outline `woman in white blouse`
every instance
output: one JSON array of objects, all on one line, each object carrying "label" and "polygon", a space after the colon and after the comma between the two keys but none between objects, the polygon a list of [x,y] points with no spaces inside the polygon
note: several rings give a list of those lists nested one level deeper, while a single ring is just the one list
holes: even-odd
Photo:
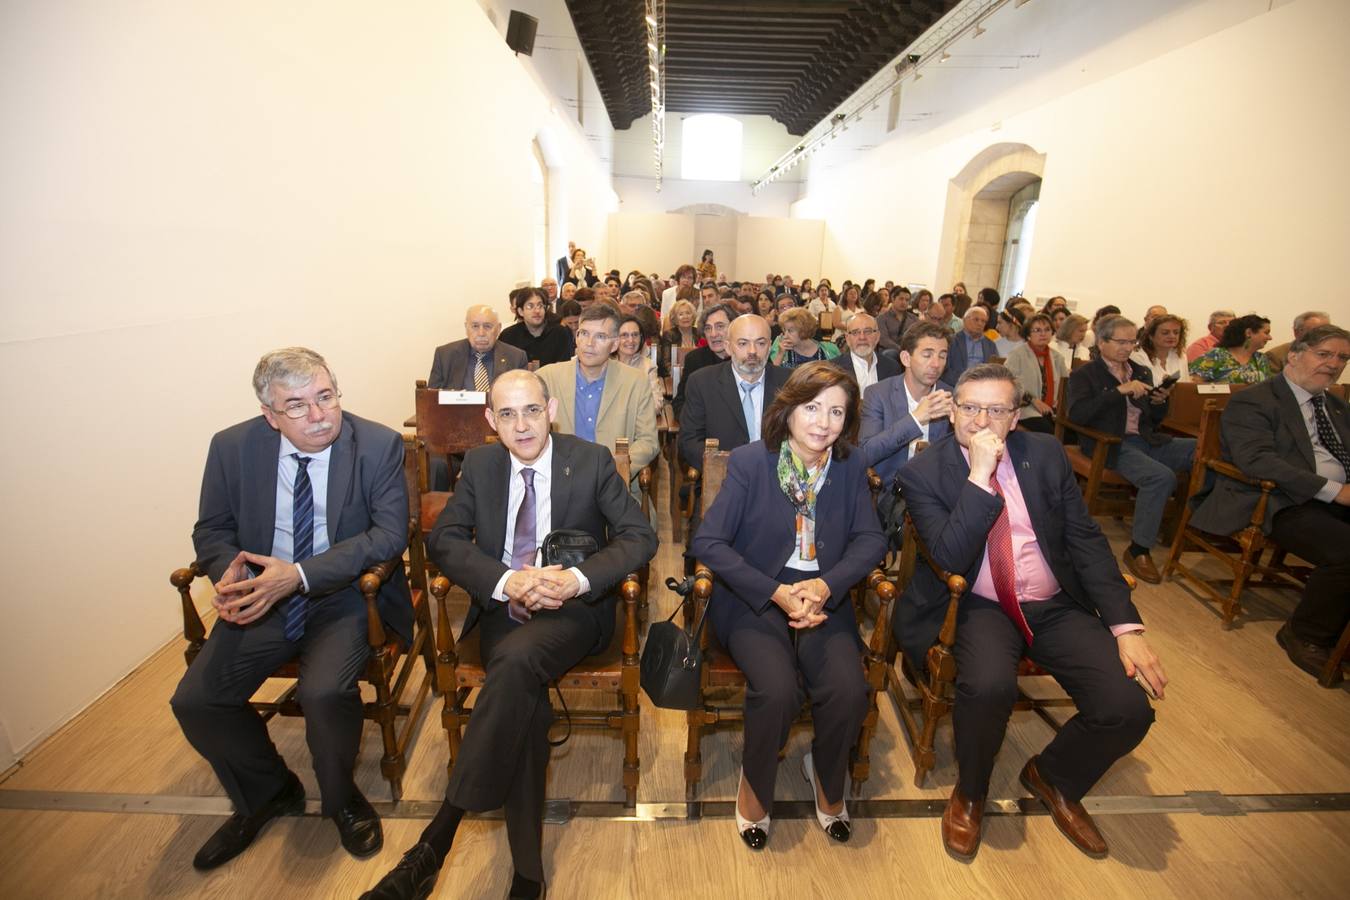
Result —
[{"label": "woman in white blouse", "polygon": [[1139,334],[1139,347],[1131,355],[1130,359],[1152,370],[1154,386],[1159,385],[1168,377],[1175,375],[1178,381],[1191,381],[1188,365],[1184,352],[1186,345],[1186,324],[1184,320],[1174,315],[1167,314],[1156,317]]}]

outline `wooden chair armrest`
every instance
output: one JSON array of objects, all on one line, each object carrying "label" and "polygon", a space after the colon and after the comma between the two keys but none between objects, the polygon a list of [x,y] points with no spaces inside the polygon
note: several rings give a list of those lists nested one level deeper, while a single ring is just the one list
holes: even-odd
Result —
[{"label": "wooden chair armrest", "polygon": [[1275,490],[1276,485],[1273,481],[1254,478],[1248,475],[1227,461],[1214,459],[1206,460],[1206,464],[1213,472],[1247,485],[1260,488],[1265,494]]},{"label": "wooden chair armrest", "polygon": [[700,470],[690,466],[685,468],[684,477],[685,481],[691,483],[696,483],[701,480],[701,470]]},{"label": "wooden chair armrest", "polygon": [[205,629],[200,616],[192,600],[190,590],[192,582],[198,577],[204,577],[206,573],[196,560],[188,566],[174,570],[170,577],[170,582],[177,590],[180,596],[184,625],[183,631],[185,640],[198,645],[205,640]]},{"label": "wooden chair armrest", "polygon": [[1101,444],[1110,445],[1120,444],[1122,440],[1121,436],[1108,434],[1093,428],[1075,423],[1070,420],[1066,420],[1065,427],[1074,431],[1083,437],[1089,438]]},{"label": "wooden chair armrest", "polygon": [[964,577],[956,574],[940,573],[939,576],[947,586],[949,597],[948,605],[938,637],[938,642],[949,651],[954,645],[959,601],[966,591],[967,583]]},{"label": "wooden chair armrest", "polygon": [[369,567],[361,576],[358,582],[359,588],[366,602],[368,643],[373,650],[378,652],[387,642],[387,635],[379,615],[377,602],[379,590],[392,576],[395,570],[401,572],[403,564],[401,556]]},{"label": "wooden chair armrest", "polygon": [[450,624],[447,598],[453,584],[443,575],[438,575],[430,582],[429,589],[436,602],[436,624],[434,630],[434,639],[439,659],[444,660],[453,655],[454,649],[453,631]]},{"label": "wooden chair armrest", "polygon": [[643,493],[650,494],[654,475],[652,465],[654,464],[650,463],[639,472],[638,479],[638,483],[640,488]]},{"label": "wooden chair armrest", "polygon": [[869,648],[869,656],[878,661],[886,654],[890,640],[891,621],[895,602],[898,592],[895,583],[879,569],[874,569],[869,575],[866,582],[868,588],[876,593],[879,601],[876,623],[873,631]]},{"label": "wooden chair armrest", "polygon": [[642,591],[639,575],[631,572],[621,583],[620,592],[625,612],[623,630],[622,651],[627,664],[636,664],[639,650],[638,627],[638,603]]},{"label": "wooden chair armrest", "polygon": [[880,476],[870,467],[867,470],[867,480],[869,489],[874,496],[881,493],[883,486],[883,482]]}]

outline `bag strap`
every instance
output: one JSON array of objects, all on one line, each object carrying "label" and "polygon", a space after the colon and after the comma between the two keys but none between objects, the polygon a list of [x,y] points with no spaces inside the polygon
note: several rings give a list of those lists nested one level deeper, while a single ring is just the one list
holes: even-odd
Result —
[{"label": "bag strap", "polygon": [[[686,576],[683,580],[677,582],[675,578],[669,576],[666,581],[667,588],[683,597],[687,597],[692,593],[694,582],[694,576]],[[706,603],[700,613],[691,636],[692,640],[697,643],[701,637],[707,613],[708,606]],[[676,607],[665,621],[673,624],[674,617],[681,611],[683,604]]]}]

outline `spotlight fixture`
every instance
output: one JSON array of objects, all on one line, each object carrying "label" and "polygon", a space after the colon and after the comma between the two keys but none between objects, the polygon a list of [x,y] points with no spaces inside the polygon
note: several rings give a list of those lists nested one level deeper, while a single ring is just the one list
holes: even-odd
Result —
[{"label": "spotlight fixture", "polygon": [[941,55],[939,59],[939,63],[944,63],[951,58],[951,54],[944,50]]},{"label": "spotlight fixture", "polygon": [[664,78],[664,65],[666,10],[666,0],[645,0],[645,17],[650,78],[652,129],[653,152],[656,177],[656,191],[661,191],[663,173],[663,156],[665,131]]}]

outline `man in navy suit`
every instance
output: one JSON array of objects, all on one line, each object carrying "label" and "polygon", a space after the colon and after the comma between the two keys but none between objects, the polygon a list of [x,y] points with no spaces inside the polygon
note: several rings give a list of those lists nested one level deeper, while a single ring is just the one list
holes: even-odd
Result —
[{"label": "man in navy suit", "polygon": [[452,390],[485,391],[495,377],[506,371],[527,367],[529,360],[524,350],[498,340],[501,329],[499,318],[491,306],[475,305],[467,309],[465,322],[466,338],[440,346],[436,349],[428,381],[428,388]]},{"label": "man in navy suit", "polygon": [[[1073,698],[1078,711],[1039,755],[1031,757],[1021,772],[1021,783],[1046,805],[1059,829],[1084,853],[1101,857],[1108,847],[1080,800],[1114,763],[1140,743],[1154,719],[1144,688],[1131,679],[1141,677],[1159,697],[1166,685],[1165,671],[1143,637],[1143,625],[1103,534],[1088,513],[1063,448],[1052,436],[1013,430],[1017,420],[1017,382],[1001,364],[968,368],[956,385],[952,432],[902,469],[898,476],[914,523],[933,561],[943,570],[963,576],[969,588],[959,601],[955,649],[957,694],[953,719],[959,777],[941,822],[944,845],[953,856],[969,860],[979,848],[983,808],[992,769],[1016,698],[1018,662],[1025,655],[1053,676]],[[942,625],[948,603],[948,590],[927,565],[920,565],[896,609],[893,627],[908,658],[921,666]]]},{"label": "man in navy suit", "polygon": [[983,334],[988,320],[988,315],[984,308],[977,305],[967,310],[962,320],[962,328],[953,335],[950,342],[947,367],[942,377],[943,381],[949,384],[955,384],[963,372],[971,366],[989,362],[997,353],[997,348],[993,341]]},{"label": "man in navy suit", "polygon": [[[465,812],[504,808],[508,840],[515,871],[510,897],[539,898],[544,877],[541,847],[549,726],[553,718],[547,687],[588,655],[606,648],[615,628],[615,586],[653,557],[658,538],[620,477],[608,448],[567,434],[549,432],[559,406],[538,374],[517,370],[493,381],[486,414],[500,441],[472,449],[465,455],[463,475],[428,539],[429,556],[447,576],[466,590],[472,600],[461,637],[477,626],[487,679],[477,698],[441,807],[417,842],[365,898],[428,897]],[[545,537],[553,529],[577,529],[591,534],[601,548],[574,568],[540,567],[535,553]]]},{"label": "man in navy suit", "polygon": [[930,323],[920,323],[911,327],[901,339],[900,359],[904,367],[904,376],[881,381],[864,391],[861,417],[860,446],[864,459],[888,488],[899,469],[913,456],[912,448],[916,441],[933,442],[948,434],[952,397],[950,386],[940,380],[949,353],[946,328]]},{"label": "man in navy suit", "polygon": [[846,328],[846,340],[849,350],[830,361],[835,365],[854,376],[861,392],[880,381],[901,373],[900,364],[895,360],[876,353],[880,335],[876,318],[866,313],[858,313],[851,318]]},{"label": "man in navy suit", "polygon": [[[178,685],[170,704],[190,744],[210,762],[236,810],[197,853],[193,866],[210,870],[244,851],[271,817],[304,811],[304,788],[277,752],[260,715],[248,703],[254,692],[281,664],[299,658],[297,695],[305,713],[306,735],[322,797],[322,812],[336,822],[344,848],[358,857],[378,852],[383,842],[379,817],[351,781],[364,717],[357,679],[369,655],[366,605],[356,583],[365,568],[401,556],[407,544],[408,510],[401,437],[389,428],[342,411],[335,378],[320,355],[301,347],[268,352],[255,367],[253,383],[263,414],[217,433],[210,443],[193,540],[199,562],[214,584],[219,621]],[[414,616],[406,579],[395,576],[382,586],[377,603],[383,622],[409,642]]]}]

